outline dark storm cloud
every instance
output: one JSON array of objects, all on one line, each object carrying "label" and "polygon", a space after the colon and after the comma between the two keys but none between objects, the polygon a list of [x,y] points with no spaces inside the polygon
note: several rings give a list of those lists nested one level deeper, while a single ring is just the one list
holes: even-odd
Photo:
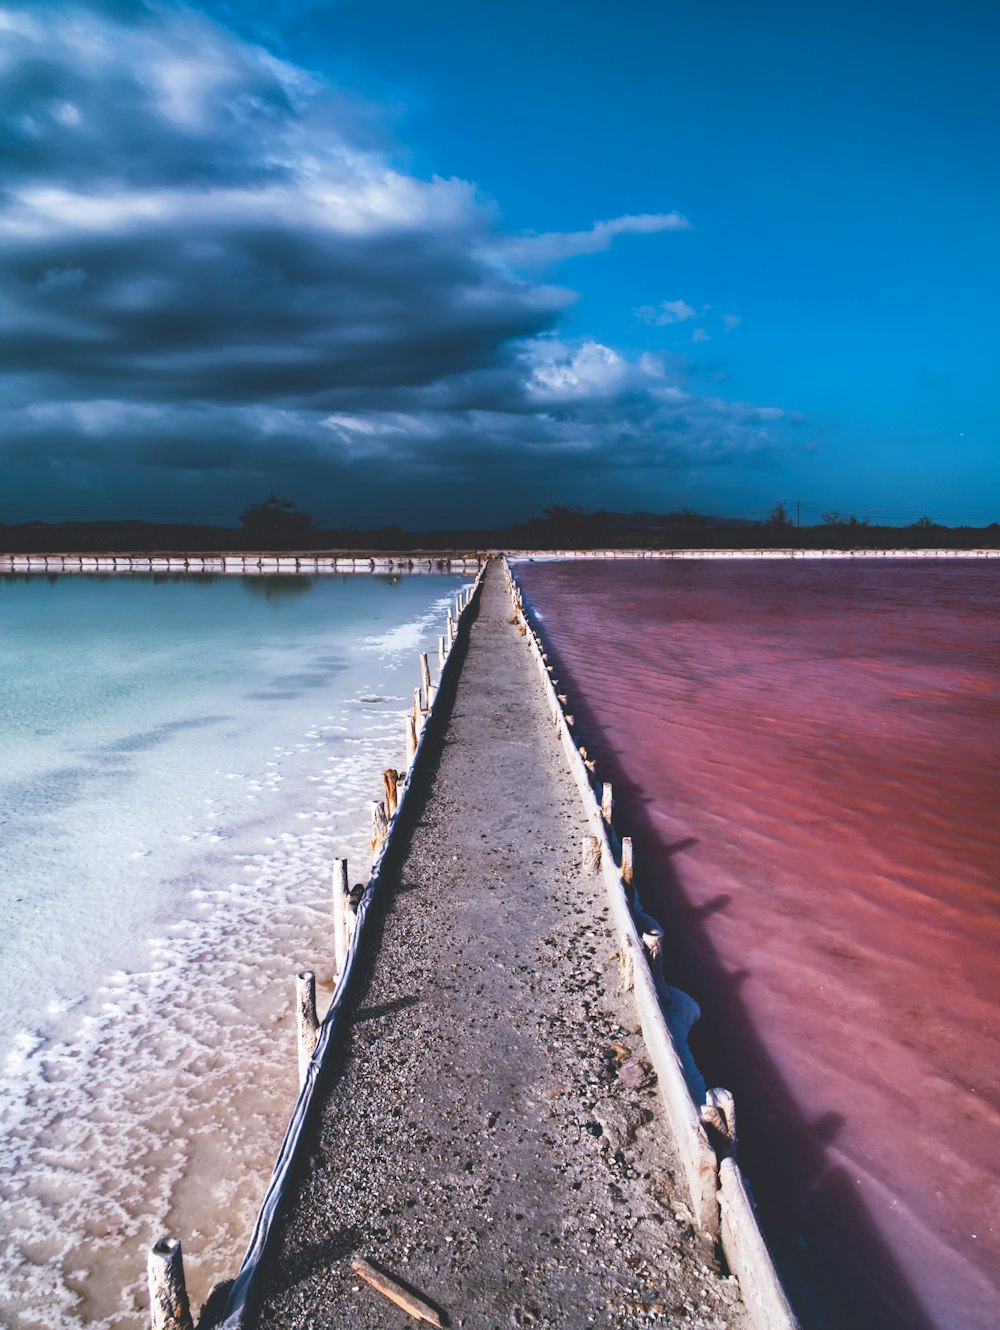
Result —
[{"label": "dark storm cloud", "polygon": [[611,219],[585,232],[517,238],[499,234],[494,213],[465,181],[406,176],[354,134],[344,100],[314,78],[187,9],[130,3],[85,7],[37,3],[28,10],[0,11],[0,150],[5,166],[0,195],[0,411],[9,484],[26,496],[131,491],[146,509],[151,492],[190,503],[196,478],[204,495],[302,486],[346,496],[379,484],[387,499],[413,485],[491,478],[497,493],[571,470],[584,479],[613,470],[706,462],[768,450],[782,415],[692,395],[674,365],[648,355],[634,362],[597,343],[565,344],[553,332],[571,293],[524,279],[512,268],[606,247],[617,234],[674,230],[687,222],[675,214]]}]

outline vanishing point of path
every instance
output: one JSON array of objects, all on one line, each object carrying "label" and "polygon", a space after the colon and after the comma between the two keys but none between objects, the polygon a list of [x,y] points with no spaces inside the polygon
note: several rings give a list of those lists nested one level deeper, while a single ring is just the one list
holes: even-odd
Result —
[{"label": "vanishing point of path", "polygon": [[581,841],[589,830],[523,637],[514,624],[499,568],[487,575],[461,674],[438,747],[413,829],[369,932],[342,1048],[328,1067],[312,1130],[302,1142],[302,1165],[262,1275],[263,1300],[248,1321],[262,1330],[393,1330],[416,1323],[351,1273],[355,1253],[379,1263],[443,1310],[444,1324],[478,1330],[515,1326],[626,1327],[653,1325],[742,1328],[744,1321],[736,1282],[716,1274],[712,1254],[691,1230],[682,1183],[628,993],[624,993],[604,888],[582,865]]}]

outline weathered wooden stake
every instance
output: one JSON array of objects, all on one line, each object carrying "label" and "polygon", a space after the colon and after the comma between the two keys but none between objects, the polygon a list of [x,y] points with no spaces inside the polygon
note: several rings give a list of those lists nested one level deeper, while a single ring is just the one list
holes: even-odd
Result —
[{"label": "weathered wooden stake", "polygon": [[584,872],[595,874],[600,871],[601,859],[601,845],[597,837],[592,835],[583,835],[581,849]]},{"label": "weathered wooden stake", "polygon": [[601,805],[601,812],[605,822],[610,826],[612,821],[613,807],[613,797],[612,784],[609,782],[603,782]]},{"label": "weathered wooden stake", "polygon": [[391,768],[383,771],[383,780],[385,795],[385,803],[388,816],[391,817],[395,812],[398,806],[398,794],[397,790],[398,778],[398,772]]},{"label": "weathered wooden stake", "polygon": [[416,753],[417,745],[417,735],[413,717],[410,713],[406,718],[406,756],[408,767],[413,761]]},{"label": "weathered wooden stake", "polygon": [[300,1088],[305,1082],[307,1070],[318,1040],[319,1024],[316,1005],[316,986],[315,973],[311,971],[300,971],[296,976],[296,1003],[298,1063]]},{"label": "weathered wooden stake", "polygon": [[333,910],[335,963],[338,976],[343,973],[348,949],[348,940],[347,915],[349,888],[348,883],[348,864],[346,859],[335,859],[333,867]]},{"label": "weathered wooden stake", "polygon": [[737,1140],[734,1095],[729,1091],[721,1087],[707,1090],[705,1102],[700,1112],[701,1120],[712,1129],[716,1136],[715,1144],[724,1156],[736,1157]]},{"label": "weathered wooden stake", "polygon": [[664,936],[660,927],[642,932],[642,942],[654,977],[659,981],[664,979]]},{"label": "weathered wooden stake", "polygon": [[438,692],[438,685],[432,682],[429,686],[427,694],[428,706],[428,712],[432,708]]},{"label": "weathered wooden stake", "polygon": [[385,805],[382,801],[373,801],[371,807],[371,846],[373,853],[377,858],[388,835],[388,821]]},{"label": "weathered wooden stake", "polygon": [[420,664],[423,688],[425,696],[429,696],[431,685],[431,677],[427,653],[420,653]]},{"label": "weathered wooden stake", "polygon": [[438,637],[438,664],[439,674],[443,670],[447,653],[446,640],[444,636]]},{"label": "weathered wooden stake", "polygon": [[413,716],[415,729],[418,735],[423,726],[424,710],[422,694],[420,687],[414,688]]},{"label": "weathered wooden stake", "polygon": [[622,838],[621,857],[621,876],[623,882],[628,889],[633,886],[634,870],[633,847],[632,838],[627,836]]},{"label": "weathered wooden stake", "polygon": [[176,1237],[162,1237],[150,1248],[147,1265],[150,1297],[151,1330],[194,1330],[185,1283],[181,1245]]}]

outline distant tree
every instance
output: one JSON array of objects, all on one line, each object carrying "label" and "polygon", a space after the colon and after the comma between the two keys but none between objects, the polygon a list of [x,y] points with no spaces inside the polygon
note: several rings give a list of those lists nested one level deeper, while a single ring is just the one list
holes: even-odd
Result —
[{"label": "distant tree", "polygon": [[240,515],[239,521],[251,535],[265,541],[287,545],[311,532],[315,520],[309,515],[296,509],[291,501],[278,498],[273,493],[263,501],[248,505]]},{"label": "distant tree", "polygon": [[559,543],[576,544],[588,544],[599,540],[607,524],[608,514],[603,510],[588,512],[578,505],[555,504],[543,509],[543,520],[548,529],[550,536]]},{"label": "distant tree", "polygon": [[767,521],[767,525],[773,528],[782,529],[787,529],[793,527],[794,523],[788,513],[786,506],[782,501],[776,502],[769,515]]},{"label": "distant tree", "polygon": [[909,524],[912,528],[925,529],[933,527],[937,525],[929,516],[924,515]]},{"label": "distant tree", "polygon": [[822,514],[822,521],[827,525],[835,527],[868,527],[870,523],[868,518],[858,519],[855,515],[845,516],[836,510],[832,511]]},{"label": "distant tree", "polygon": [[705,517],[688,507],[677,510],[672,510],[662,515],[658,520],[664,529],[694,529],[705,525]]}]

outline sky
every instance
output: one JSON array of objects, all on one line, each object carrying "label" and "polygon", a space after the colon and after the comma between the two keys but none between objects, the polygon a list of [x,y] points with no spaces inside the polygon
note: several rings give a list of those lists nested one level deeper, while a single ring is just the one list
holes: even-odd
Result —
[{"label": "sky", "polygon": [[0,2],[0,522],[116,518],[233,523],[243,507],[275,492],[329,525],[464,526],[518,521],[553,504],[762,517],[780,500],[811,524],[830,511],[892,521],[1000,521],[1000,447],[996,323],[1000,306],[999,8],[990,0],[796,0],[620,0],[616,6],[576,0],[208,0],[192,5],[125,0]]}]

